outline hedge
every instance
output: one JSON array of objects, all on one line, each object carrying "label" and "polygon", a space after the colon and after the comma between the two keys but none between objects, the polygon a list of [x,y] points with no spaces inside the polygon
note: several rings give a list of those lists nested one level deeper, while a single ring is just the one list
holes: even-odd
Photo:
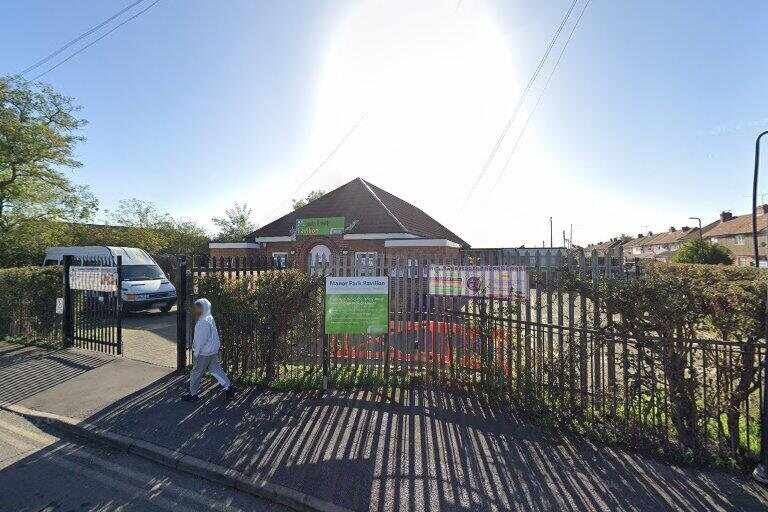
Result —
[{"label": "hedge", "polygon": [[221,349],[223,365],[232,376],[240,381],[271,383],[279,376],[281,368],[285,363],[312,359],[314,347],[318,338],[321,312],[320,291],[324,282],[323,276],[312,276],[300,270],[287,269],[261,272],[257,275],[236,279],[228,279],[222,275],[209,275],[196,278],[194,285],[196,297],[205,297],[211,302],[222,344]]},{"label": "hedge", "polygon": [[0,269],[0,340],[54,346],[61,346],[61,315],[57,315],[55,311],[57,297],[63,297],[63,267],[42,267],[31,266],[27,267]]}]

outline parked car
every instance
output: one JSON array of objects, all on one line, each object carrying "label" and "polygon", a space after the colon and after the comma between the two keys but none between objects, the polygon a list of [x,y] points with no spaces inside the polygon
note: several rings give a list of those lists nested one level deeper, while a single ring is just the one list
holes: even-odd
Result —
[{"label": "parked car", "polygon": [[[74,266],[116,266],[118,256],[122,256],[122,283],[121,294],[124,311],[139,311],[153,309],[158,309],[167,313],[177,301],[176,289],[153,258],[143,249],[128,247],[87,246],[73,246],[69,247],[51,247],[45,250],[44,266],[63,264],[65,255],[72,255]],[[101,291],[89,298],[103,302],[109,299]]]}]

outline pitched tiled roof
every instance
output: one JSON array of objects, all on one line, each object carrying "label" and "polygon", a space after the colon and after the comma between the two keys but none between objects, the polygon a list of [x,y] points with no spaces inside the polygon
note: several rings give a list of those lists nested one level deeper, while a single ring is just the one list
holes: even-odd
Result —
[{"label": "pitched tiled roof", "polygon": [[698,227],[693,229],[685,229],[687,230],[680,229],[673,231],[668,231],[660,233],[643,242],[641,245],[658,245],[675,243],[689,236],[694,235],[698,236]]},{"label": "pitched tiled roof", "polygon": [[[751,214],[738,216],[726,221],[719,221],[711,228],[704,230],[704,236],[708,237],[712,237],[741,234],[752,234],[752,218]],[[768,224],[768,214],[762,213],[762,207],[758,210],[757,221],[757,226],[758,232],[764,230]]]},{"label": "pitched tiled roof", "polygon": [[411,234],[424,238],[447,239],[469,248],[467,242],[418,208],[386,191],[360,178],[356,178],[313,201],[301,208],[289,213],[251,233],[247,238],[291,235],[298,219],[343,216],[347,227],[346,233],[394,233]]}]

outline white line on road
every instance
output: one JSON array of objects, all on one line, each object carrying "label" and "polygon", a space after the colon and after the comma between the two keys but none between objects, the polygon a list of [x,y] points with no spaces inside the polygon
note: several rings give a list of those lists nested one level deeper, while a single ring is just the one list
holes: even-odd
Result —
[{"label": "white line on road", "polygon": [[[46,460],[66,469],[85,475],[98,481],[111,488],[116,489],[130,496],[142,496],[137,491],[145,492],[147,500],[170,511],[178,511],[178,503],[157,495],[160,491],[164,490],[208,508],[224,512],[229,512],[240,509],[231,507],[231,498],[227,499],[225,503],[208,498],[188,489],[183,488],[174,484],[167,478],[163,479],[104,460],[98,457],[73,451],[65,455],[81,459],[90,465],[94,464],[106,470],[117,474],[137,482],[139,485],[126,484],[104,473],[90,469],[86,466],[62,459],[61,455],[53,457],[47,457]],[[25,452],[36,451],[55,442],[59,439],[49,435],[23,429],[0,421],[0,429],[15,434],[25,440],[7,436],[2,437],[4,441]],[[68,446],[75,448],[78,446],[65,441]],[[165,472],[174,471],[169,468],[162,467]],[[66,448],[63,446],[55,451],[59,452]]]}]

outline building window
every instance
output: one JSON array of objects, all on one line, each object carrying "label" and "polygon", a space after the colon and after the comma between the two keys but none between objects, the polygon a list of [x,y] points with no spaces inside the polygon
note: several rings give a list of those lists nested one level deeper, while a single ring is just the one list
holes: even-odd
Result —
[{"label": "building window", "polygon": [[719,240],[717,237],[711,237],[710,240],[711,243],[716,244],[720,241]]},{"label": "building window", "polygon": [[288,252],[273,252],[272,255],[274,266],[277,268],[286,268],[287,264],[287,258]]},{"label": "building window", "polygon": [[739,234],[735,236],[735,244],[738,245],[745,245],[745,238],[744,236]]},{"label": "building window", "polygon": [[375,275],[378,256],[377,252],[355,252],[355,267],[358,275],[368,275],[370,276]]}]

